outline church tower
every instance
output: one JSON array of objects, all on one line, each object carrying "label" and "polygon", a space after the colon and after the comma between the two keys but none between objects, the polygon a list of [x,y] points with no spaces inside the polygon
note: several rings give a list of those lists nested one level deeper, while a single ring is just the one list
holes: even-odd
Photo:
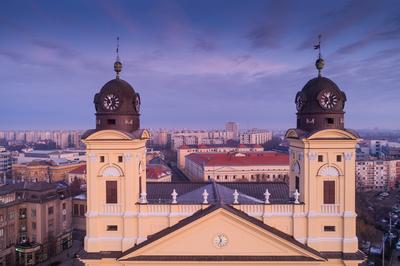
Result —
[{"label": "church tower", "polygon": [[[307,237],[303,240],[307,245],[320,251],[334,251],[346,253],[353,253],[358,251],[358,243],[356,235],[355,190],[355,148],[358,136],[355,132],[345,128],[344,121],[344,108],[346,100],[346,95],[333,81],[321,75],[321,71],[324,65],[324,61],[320,54],[316,64],[318,71],[318,76],[312,79],[296,94],[295,101],[297,112],[297,128],[288,130],[286,137],[289,143],[290,161],[290,177],[289,185],[292,192],[299,191],[301,201],[305,203]],[[315,47],[320,49],[320,43]]]},{"label": "church tower", "polygon": [[146,142],[150,134],[145,130],[140,129],[140,97],[130,84],[120,78],[120,73],[122,69],[122,64],[118,56],[114,66],[116,78],[106,83],[94,97],[94,101],[96,113],[96,128],[85,133],[82,139],[86,146],[87,162],[87,202],[85,252],[118,251],[123,251],[137,243],[137,235],[134,216],[140,196],[146,195],[146,162],[145,158],[146,148]]}]

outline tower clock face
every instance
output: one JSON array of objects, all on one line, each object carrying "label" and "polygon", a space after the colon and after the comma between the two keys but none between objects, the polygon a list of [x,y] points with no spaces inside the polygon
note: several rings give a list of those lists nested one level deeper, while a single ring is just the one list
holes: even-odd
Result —
[{"label": "tower clock face", "polygon": [[302,92],[298,92],[295,99],[296,109],[299,111],[303,108],[306,100],[304,94]]},{"label": "tower clock face", "polygon": [[320,97],[319,102],[322,108],[326,109],[330,109],[334,107],[338,102],[338,97],[334,92],[330,91],[324,91]]},{"label": "tower clock face", "polygon": [[116,95],[112,94],[108,94],[104,97],[103,101],[103,105],[106,109],[111,111],[115,110],[119,107],[120,101],[118,97]]},{"label": "tower clock face", "polygon": [[135,109],[138,114],[140,111],[140,107],[141,101],[140,103],[140,98],[139,94],[136,95],[135,104]]},{"label": "tower clock face", "polygon": [[219,248],[226,246],[228,243],[228,239],[226,235],[222,233],[218,234],[214,237],[213,242],[214,246],[215,246]]}]

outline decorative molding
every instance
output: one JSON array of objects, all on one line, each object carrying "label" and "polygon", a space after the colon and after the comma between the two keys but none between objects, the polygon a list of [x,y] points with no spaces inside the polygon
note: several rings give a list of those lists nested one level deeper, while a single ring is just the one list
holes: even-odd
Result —
[{"label": "decorative molding", "polygon": [[126,162],[130,162],[132,158],[132,154],[130,153],[125,153],[124,155],[124,159]]},{"label": "decorative molding", "polygon": [[332,166],[326,166],[324,167],[320,170],[318,175],[320,176],[337,177],[340,175],[340,174],[337,168],[336,168]]},{"label": "decorative molding", "polygon": [[118,177],[122,176],[122,174],[119,169],[113,166],[107,166],[102,172],[102,176],[105,177]]},{"label": "decorative molding", "polygon": [[345,152],[344,155],[345,160],[351,160],[353,156],[353,152]]},{"label": "decorative molding", "polygon": [[357,214],[355,212],[351,211],[346,211],[343,213],[343,217],[348,218],[353,218],[357,217]]},{"label": "decorative molding", "polygon": [[92,153],[91,152],[88,156],[90,161],[93,162],[97,161],[96,160],[96,155]]},{"label": "decorative molding", "polygon": [[315,152],[309,152],[308,155],[310,161],[316,161],[317,159],[317,153]]},{"label": "decorative molding", "polygon": [[309,237],[307,240],[308,243],[325,242],[343,241],[344,239],[341,237]]},{"label": "decorative molding", "polygon": [[358,243],[358,239],[356,236],[352,238],[345,238],[344,237],[343,242],[348,243],[354,243],[354,242]]},{"label": "decorative molding", "polygon": [[128,218],[131,217],[137,217],[138,216],[138,212],[126,211],[123,215],[123,216]]},{"label": "decorative molding", "polygon": [[300,174],[300,167],[299,162],[296,162],[292,167],[292,171],[296,174]]}]

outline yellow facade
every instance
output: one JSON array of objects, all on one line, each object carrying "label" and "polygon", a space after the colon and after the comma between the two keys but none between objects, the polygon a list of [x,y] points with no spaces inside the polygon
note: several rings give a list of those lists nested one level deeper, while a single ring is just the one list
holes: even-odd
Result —
[{"label": "yellow facade", "polygon": [[[145,130],[136,138],[117,130],[101,130],[83,140],[87,146],[88,184],[87,234],[85,238],[85,254],[81,259],[87,265],[123,265],[136,264],[157,265],[167,263],[163,261],[135,260],[141,256],[209,256],[276,257],[287,256],[290,261],[206,261],[210,265],[222,264],[289,265],[293,264],[306,265],[358,265],[360,258],[346,261],[341,258],[329,258],[328,253],[352,254],[358,251],[355,229],[354,182],[354,157],[356,136],[346,131],[334,129],[321,131],[305,138],[298,137],[295,130],[289,130],[287,135],[290,145],[290,180],[291,190],[294,190],[294,177],[300,175],[300,204],[265,204],[249,205],[243,204],[231,205],[237,210],[285,234],[304,247],[300,247],[265,230],[223,209],[218,209],[148,244],[151,236],[156,235],[161,231],[171,228],[212,207],[210,204],[141,204],[141,192],[146,191],[145,172],[145,142],[149,135]],[[335,204],[323,204],[322,185],[323,180],[334,180],[336,188]],[[105,180],[114,180],[118,182],[118,204],[106,204]],[[222,231],[230,240],[226,246],[218,249],[213,243],[213,238]],[[183,261],[177,260],[168,263],[186,265],[200,264],[205,262],[188,260]],[[335,226],[335,232],[324,232],[324,226]],[[143,245],[147,245],[128,254],[123,254],[133,247]],[[294,261],[288,257],[305,257],[308,261]],[[108,225],[117,225],[118,231],[107,231]],[[306,247],[322,253],[318,255],[311,253]],[[336,155],[342,155],[343,161],[336,162]],[[323,155],[323,162],[318,162],[318,155]],[[118,162],[118,156],[123,156],[123,162]],[[100,156],[104,156],[104,162],[100,162]],[[337,173],[328,167],[335,167]],[[100,255],[94,259],[93,254]]]}]

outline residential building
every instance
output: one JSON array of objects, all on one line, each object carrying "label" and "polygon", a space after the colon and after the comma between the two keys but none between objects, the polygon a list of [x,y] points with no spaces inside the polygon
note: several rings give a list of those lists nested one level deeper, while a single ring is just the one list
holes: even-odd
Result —
[{"label": "residential building", "polygon": [[5,147],[0,146],[0,184],[5,184],[6,178],[10,176],[11,172],[12,164],[11,153],[4,148]]},{"label": "residential building", "polygon": [[218,182],[239,182],[243,181],[256,182],[275,181],[288,182],[289,165],[289,154],[273,152],[229,152],[227,153],[193,153],[185,157],[185,172],[191,181],[205,181],[214,180]]},{"label": "residential building", "polygon": [[227,122],[225,126],[226,133],[227,132],[232,132],[233,134],[233,140],[238,140],[239,138],[239,124],[235,122]]},{"label": "residential building", "polygon": [[396,182],[400,180],[400,160],[370,160],[356,161],[356,181],[358,191],[369,191],[374,190],[378,191],[389,190],[395,188]]},{"label": "residential building", "polygon": [[87,211],[87,201],[86,192],[81,194],[73,197],[72,200],[72,227],[75,233],[79,234],[83,240],[84,234],[85,236],[86,226],[86,219],[85,215]]},{"label": "residential building", "polygon": [[171,169],[170,169],[166,166],[162,164],[147,164],[146,171],[146,180],[150,182],[171,182],[172,178],[172,174]]},{"label": "residential building", "polygon": [[240,133],[240,143],[243,144],[257,144],[262,145],[266,142],[272,139],[272,132],[270,131],[253,129],[245,132]]},{"label": "residential building", "polygon": [[83,137],[88,156],[86,232],[84,250],[79,255],[80,260],[87,265],[125,265],[129,264],[152,265],[165,264],[178,265],[228,265],[308,265],[355,266],[364,261],[364,254],[358,250],[358,241],[356,233],[355,192],[355,151],[358,135],[353,131],[344,128],[345,93],[332,81],[320,75],[323,60],[319,58],[316,65],[320,74],[308,82],[296,96],[297,118],[297,127],[288,130],[286,136],[289,146],[289,173],[288,184],[281,182],[245,182],[229,183],[207,182],[146,182],[146,143],[150,137],[148,131],[140,128],[140,104],[137,92],[126,82],[120,79],[122,65],[120,61],[115,62],[116,78],[106,83],[95,97],[96,128],[85,133]]},{"label": "residential building", "polygon": [[86,164],[83,164],[75,168],[67,173],[67,180],[68,184],[72,184],[75,181],[79,180],[80,184],[85,184],[86,182]]},{"label": "residential building", "polygon": [[12,179],[19,181],[26,181],[35,182],[42,181],[53,182],[57,181],[68,180],[68,173],[73,170],[80,167],[85,165],[85,162],[80,162],[70,161],[62,159],[54,159],[52,160],[37,160],[26,163],[16,164],[12,164]]},{"label": "residential building", "polygon": [[185,171],[185,157],[190,154],[195,153],[216,153],[239,152],[260,152],[264,150],[262,146],[258,145],[247,145],[243,144],[235,145],[207,145],[204,144],[200,145],[184,145],[180,146],[177,150],[177,165],[180,170]]},{"label": "residential building", "polygon": [[0,221],[3,220],[0,224],[0,244],[1,248],[0,253],[0,265],[34,265],[40,262],[46,261],[49,257],[53,256],[72,246],[72,237],[71,216],[72,210],[71,199],[68,188],[65,184],[59,183],[35,182],[22,182],[13,184],[4,185],[0,191]]},{"label": "residential building", "polygon": [[229,139],[230,140],[234,139],[234,132],[230,131],[220,130],[213,130],[209,131],[201,130],[195,131],[197,130],[184,130],[180,131],[172,132],[171,137],[172,149],[177,150],[180,146],[185,145],[199,145],[203,144],[212,145],[219,145],[227,143]]}]

